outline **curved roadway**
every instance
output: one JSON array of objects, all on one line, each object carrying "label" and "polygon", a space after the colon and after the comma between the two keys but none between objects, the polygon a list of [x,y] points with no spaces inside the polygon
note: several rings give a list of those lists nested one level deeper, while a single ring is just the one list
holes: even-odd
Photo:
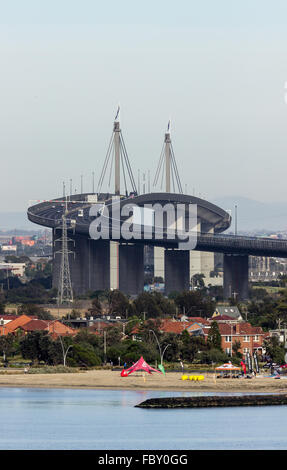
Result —
[{"label": "curved roadway", "polygon": [[[221,252],[227,254],[242,255],[265,256],[287,258],[287,240],[282,240],[267,238],[229,235],[220,233],[225,230],[230,226],[231,220],[229,214],[220,208],[204,200],[190,196],[166,193],[153,193],[138,196],[132,198],[123,198],[121,201],[121,206],[126,204],[132,202],[140,206],[155,202],[164,204],[169,203],[197,204],[198,211],[198,215],[202,223],[211,224],[214,228],[215,234],[201,232],[197,237],[197,244],[195,249],[199,251]],[[29,208],[27,212],[29,220],[39,225],[54,228],[61,227],[62,216],[65,210],[65,201],[58,199],[38,204]],[[70,201],[67,203],[68,215],[67,220],[70,228],[73,226],[76,232],[89,235],[89,228],[91,223],[94,218],[89,216],[89,210],[93,203],[83,201],[88,194],[72,196]],[[169,247],[173,247],[178,244],[178,239],[171,240],[166,238],[166,232],[162,240],[132,240],[132,242],[154,244]],[[112,200],[106,195],[101,195],[101,199],[105,200],[106,205],[112,204]],[[83,215],[79,214],[82,209]]]}]

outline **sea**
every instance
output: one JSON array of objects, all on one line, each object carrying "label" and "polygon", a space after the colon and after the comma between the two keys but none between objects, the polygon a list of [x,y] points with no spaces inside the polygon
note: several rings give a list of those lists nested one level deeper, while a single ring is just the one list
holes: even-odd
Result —
[{"label": "sea", "polygon": [[[156,449],[177,450],[287,450],[286,424],[287,420],[287,406],[268,406],[184,409],[141,409],[134,406],[149,398],[173,396],[203,396],[212,394],[205,392],[182,392],[68,389],[18,388],[0,388],[0,450],[152,450]],[[216,393],[221,396],[231,394]]]}]

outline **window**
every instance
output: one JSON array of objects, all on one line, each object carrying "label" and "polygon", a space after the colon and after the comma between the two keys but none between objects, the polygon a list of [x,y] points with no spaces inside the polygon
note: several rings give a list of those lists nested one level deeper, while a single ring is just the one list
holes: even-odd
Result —
[{"label": "window", "polygon": [[243,352],[245,353],[243,354],[247,354],[249,352],[249,348],[244,348]]},{"label": "window", "polygon": [[231,355],[231,348],[227,348],[226,347],[225,352],[227,355]]},{"label": "window", "polygon": [[227,342],[231,342],[231,336],[225,336],[225,341]]},{"label": "window", "polygon": [[256,342],[259,341],[259,335],[255,335],[255,338],[254,339]]},{"label": "window", "polygon": [[250,341],[250,337],[248,336],[244,336],[244,342],[249,342]]}]

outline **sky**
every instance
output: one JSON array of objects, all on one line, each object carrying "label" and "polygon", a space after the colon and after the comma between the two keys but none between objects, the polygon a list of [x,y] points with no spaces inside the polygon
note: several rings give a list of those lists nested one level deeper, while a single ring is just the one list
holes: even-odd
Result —
[{"label": "sky", "polygon": [[36,201],[61,196],[64,181],[68,187],[71,178],[75,189],[79,192],[82,178],[84,192],[92,191],[92,171],[97,185],[112,131],[114,119],[119,102],[121,109],[121,127],[136,182],[138,171],[155,174],[168,121],[171,120],[171,138],[183,189],[190,193],[210,200],[237,195],[261,201],[287,201],[286,173],[287,169],[287,58],[287,4],[285,0],[216,0],[140,1],[40,0],[0,0],[0,104],[0,157],[1,161],[0,212],[25,210]]}]

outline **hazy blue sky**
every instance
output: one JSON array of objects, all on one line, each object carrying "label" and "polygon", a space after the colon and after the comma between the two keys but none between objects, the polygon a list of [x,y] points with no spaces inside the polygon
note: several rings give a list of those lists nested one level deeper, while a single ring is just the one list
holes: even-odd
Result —
[{"label": "hazy blue sky", "polygon": [[113,120],[119,101],[121,105],[121,125],[136,180],[138,169],[155,173],[167,122],[171,117],[173,145],[183,186],[187,190],[211,199],[223,196],[240,195],[263,201],[287,201],[286,173],[287,169],[287,105],[284,99],[287,76],[287,2],[276,0],[201,0],[155,1],[39,0],[1,1],[0,56],[1,83],[0,94],[0,140],[1,172],[0,211],[25,210],[30,200],[52,198],[61,194],[63,178],[68,183],[71,177],[79,192],[80,174],[84,174],[84,190],[91,191],[93,170],[98,178],[112,130]]}]

